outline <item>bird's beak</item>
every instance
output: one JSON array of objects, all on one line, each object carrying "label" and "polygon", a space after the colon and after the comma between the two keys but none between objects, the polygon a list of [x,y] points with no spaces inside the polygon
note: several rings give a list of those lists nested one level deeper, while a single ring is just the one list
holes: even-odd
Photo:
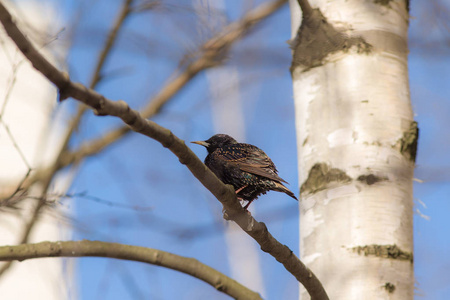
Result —
[{"label": "bird's beak", "polygon": [[210,144],[205,141],[192,141],[194,142],[190,142],[192,143],[204,146],[204,147],[208,147]]}]

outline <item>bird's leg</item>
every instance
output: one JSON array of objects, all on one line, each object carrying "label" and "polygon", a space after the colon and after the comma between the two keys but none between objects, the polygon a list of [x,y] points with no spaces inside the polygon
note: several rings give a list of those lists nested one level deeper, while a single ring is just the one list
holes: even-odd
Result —
[{"label": "bird's leg", "polygon": [[252,202],[253,201],[248,201],[248,203],[243,207],[246,211],[247,209]]},{"label": "bird's leg", "polygon": [[243,186],[234,192],[237,194],[242,190],[248,186],[249,185],[245,185]]},{"label": "bird's leg", "polygon": [[[246,184],[235,191],[236,195],[241,191],[249,185],[247,184]],[[244,208],[246,211],[248,207],[252,201],[252,200],[248,202],[244,207]],[[244,199],[239,197],[239,196],[236,197],[240,200],[244,200]]]},{"label": "bird's leg", "polygon": [[[243,201],[244,199],[240,197],[239,197],[238,193],[248,186],[249,185],[245,185],[241,187],[235,191],[235,193],[237,197],[237,198],[239,201]],[[248,205],[248,204],[244,207],[245,210],[246,208]]]}]

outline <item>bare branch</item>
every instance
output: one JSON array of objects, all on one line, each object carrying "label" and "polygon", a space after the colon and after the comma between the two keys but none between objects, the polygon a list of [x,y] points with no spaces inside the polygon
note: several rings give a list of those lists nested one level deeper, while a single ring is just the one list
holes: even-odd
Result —
[{"label": "bare branch", "polygon": [[197,278],[209,284],[217,290],[226,294],[236,299],[262,299],[259,294],[249,289],[220,272],[204,264],[193,258],[184,257],[160,250],[143,247],[96,241],[83,240],[81,241],[41,242],[42,243],[20,245],[16,246],[4,246],[0,247],[0,261],[8,261],[15,260],[22,261],[27,259],[49,257],[103,257],[121,259],[142,262],[172,269],[189,275]]},{"label": "bare branch", "polygon": [[258,222],[242,208],[237,199],[232,186],[223,184],[182,141],[169,130],[147,119],[138,112],[130,108],[125,101],[110,101],[100,94],[78,83],[72,82],[66,74],[60,72],[49,63],[32,45],[12,21],[11,16],[0,2],[0,19],[6,31],[22,52],[30,61],[34,67],[44,75],[49,74],[47,78],[55,84],[64,96],[76,99],[93,108],[95,113],[100,116],[110,115],[120,118],[133,130],[156,140],[176,155],[181,163],[185,165],[191,172],[223,205],[225,218],[234,221],[260,244],[262,250],[270,254],[283,264],[287,270],[293,274],[305,287],[313,299],[328,299],[325,290],[314,274],[298,259],[288,247],[278,242],[268,231],[264,223]]},{"label": "bare branch", "polygon": [[94,88],[99,83],[102,78],[102,70],[107,58],[109,55],[114,44],[117,39],[119,32],[122,28],[124,23],[129,16],[132,11],[131,6],[134,0],[125,0],[121,10],[111,30],[108,35],[107,39],[103,48],[99,55],[99,57],[90,84],[90,88]]},{"label": "bare branch", "polygon": [[[102,74],[101,73],[104,65],[118,36],[120,29],[122,28],[125,21],[129,16],[132,11],[131,6],[134,0],[125,0],[121,10],[110,31],[108,35],[104,46],[99,55],[93,74],[91,81],[89,85],[90,89],[95,89],[95,88],[102,78]],[[77,112],[75,116],[71,122],[67,131],[60,155],[57,159],[58,162],[61,158],[65,153],[67,149],[67,146],[74,132],[78,126],[87,108],[84,104],[80,103]]]},{"label": "bare branch", "polygon": [[17,143],[17,142],[10,130],[8,125],[5,122],[1,116],[0,117],[0,123],[2,123],[4,128],[8,135],[12,143],[17,152],[20,156],[22,160],[26,166],[28,170],[32,170],[31,165],[30,165],[21,149]]},{"label": "bare branch", "polygon": [[29,176],[32,170],[33,169],[28,169],[28,170],[24,177],[22,178],[14,192],[8,197],[4,198],[5,199],[0,199],[0,207],[5,206],[12,206],[19,202],[25,198],[26,198],[27,190],[23,189],[23,185],[25,181]]},{"label": "bare branch", "polygon": [[[115,207],[124,209],[131,210],[141,213],[150,211],[154,209],[153,207],[145,206],[130,205],[122,203],[115,202],[110,200],[103,199],[95,196],[89,195],[85,192],[79,192],[81,193],[65,194],[56,194],[50,195],[46,194],[48,198],[50,196],[56,198],[54,199],[69,198],[77,198],[84,199],[92,201],[112,207]],[[48,199],[47,202],[49,201]]]}]

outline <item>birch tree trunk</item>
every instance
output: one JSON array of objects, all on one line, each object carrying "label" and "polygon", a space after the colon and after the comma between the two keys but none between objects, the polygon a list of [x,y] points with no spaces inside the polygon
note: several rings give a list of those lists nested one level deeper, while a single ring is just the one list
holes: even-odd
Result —
[{"label": "birch tree trunk", "polygon": [[[301,188],[300,246],[302,259],[316,274],[323,284],[331,299],[413,299],[414,276],[413,271],[413,205],[412,182],[418,135],[417,123],[413,121],[408,82],[407,55],[408,0],[378,1],[346,0],[324,1],[290,1],[294,39],[292,43],[293,59],[291,68],[296,111],[299,165],[299,181]],[[304,289],[300,296],[307,296]],[[301,19],[300,6],[303,14]]]}]

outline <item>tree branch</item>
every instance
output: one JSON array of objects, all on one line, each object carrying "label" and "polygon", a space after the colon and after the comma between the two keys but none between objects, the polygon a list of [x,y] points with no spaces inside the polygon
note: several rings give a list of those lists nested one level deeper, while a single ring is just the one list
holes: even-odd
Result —
[{"label": "tree branch", "polygon": [[125,0],[121,9],[121,10],[110,31],[108,34],[107,39],[104,46],[99,55],[95,69],[89,86],[93,89],[100,82],[103,77],[102,72],[103,67],[117,39],[119,32],[122,28],[124,23],[133,11],[131,7],[133,0]]},{"label": "tree branch", "polygon": [[[125,21],[130,15],[132,11],[131,7],[133,0],[125,0],[122,7],[120,12],[115,21],[108,35],[105,43],[102,50],[99,54],[98,58],[89,86],[93,90],[101,80],[103,78],[101,73],[104,65],[118,36],[120,29],[122,28]],[[66,154],[68,144],[71,138],[73,133],[78,126],[87,108],[84,104],[80,103],[77,112],[75,116],[71,122],[67,131],[63,145],[57,161],[58,162],[60,161],[62,156]]]},{"label": "tree branch", "polygon": [[209,284],[217,290],[237,299],[247,300],[248,299],[262,299],[260,295],[244,286],[220,272],[202,263],[195,259],[176,255],[171,253],[155,249],[121,244],[96,241],[83,240],[81,241],[72,241],[44,242],[33,244],[26,244],[14,246],[4,246],[0,247],[0,261],[9,261],[16,260],[21,261],[34,258],[55,257],[103,257],[120,259],[132,261],[136,261],[168,268],[184,273],[197,278]]},{"label": "tree branch", "polygon": [[21,51],[30,61],[35,68],[43,74],[58,87],[62,98],[71,97],[80,101],[93,108],[95,113],[100,116],[114,116],[120,118],[133,130],[156,140],[176,155],[181,163],[185,165],[191,172],[223,205],[226,219],[235,221],[240,227],[260,244],[262,250],[270,254],[283,264],[287,270],[293,274],[305,287],[313,299],[328,299],[325,291],[317,278],[293,253],[288,247],[278,242],[268,231],[264,223],[258,222],[242,208],[237,199],[232,186],[223,184],[184,143],[184,141],[175,136],[171,131],[147,119],[136,111],[132,109],[123,101],[111,101],[95,91],[87,88],[79,83],[71,82],[67,74],[60,72],[54,67],[38,52],[17,27],[5,7],[0,2],[0,19],[7,33],[13,40]]}]

